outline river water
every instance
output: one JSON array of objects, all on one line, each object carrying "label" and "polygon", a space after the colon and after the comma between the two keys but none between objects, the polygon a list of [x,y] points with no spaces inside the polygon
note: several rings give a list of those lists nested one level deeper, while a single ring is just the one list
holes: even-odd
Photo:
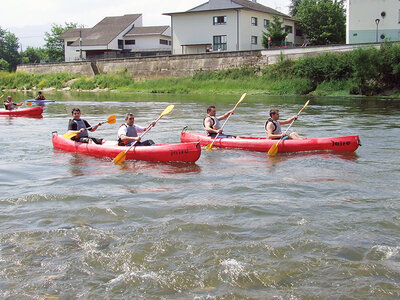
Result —
[{"label": "river water", "polygon": [[[175,104],[174,110],[162,119],[146,136],[159,143],[178,143],[180,130],[187,125],[191,131],[200,132],[207,105],[216,104],[219,114],[233,108],[240,96],[119,95],[103,94],[53,94],[46,97],[59,100],[47,106],[42,118],[0,117],[0,144],[2,151],[0,169],[0,298],[16,299],[234,299],[398,299],[400,295],[400,217],[399,213],[400,145],[399,124],[400,100],[371,99],[313,98],[292,129],[309,138],[358,134],[363,145],[354,153],[314,153],[280,154],[272,158],[263,153],[215,149],[212,153],[204,151],[196,163],[181,163],[127,162],[119,167],[108,160],[54,150],[51,143],[51,131],[65,133],[72,107],[81,107],[83,118],[94,124],[116,113],[117,124],[101,126],[92,136],[114,139],[125,112],[135,112],[137,124],[146,125],[155,118],[170,104]],[[224,131],[231,134],[261,136],[267,112],[272,107],[279,107],[282,119],[296,114],[308,99],[303,97],[247,96],[227,124]],[[23,99],[24,95],[15,94],[14,99]]]}]

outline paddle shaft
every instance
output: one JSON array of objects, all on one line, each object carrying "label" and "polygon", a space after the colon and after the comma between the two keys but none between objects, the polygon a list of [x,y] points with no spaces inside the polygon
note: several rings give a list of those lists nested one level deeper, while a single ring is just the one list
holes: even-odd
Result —
[{"label": "paddle shaft", "polygon": [[[237,103],[233,109],[231,114],[229,114],[229,115],[225,121],[220,129],[222,131],[225,125],[238,106],[247,94],[245,93],[244,93],[241,98]],[[218,137],[220,133],[219,131],[216,136],[212,142],[209,146],[206,147],[211,148],[212,148],[212,147],[214,143]]]}]

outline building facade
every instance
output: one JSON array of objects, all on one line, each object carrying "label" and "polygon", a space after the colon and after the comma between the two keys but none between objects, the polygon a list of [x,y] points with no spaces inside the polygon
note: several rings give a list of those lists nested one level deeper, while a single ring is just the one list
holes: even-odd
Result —
[{"label": "building facade", "polygon": [[122,16],[106,17],[92,28],[84,28],[70,29],[61,36],[64,40],[65,58],[65,62],[74,61],[137,56],[143,56],[163,54],[171,54],[171,35],[169,26],[150,26],[146,27],[142,26],[142,14],[131,14]]},{"label": "building facade", "polygon": [[211,0],[199,6],[184,12],[168,13],[164,14],[171,16],[172,40],[172,54],[186,54],[201,53],[211,51],[229,51],[258,50],[266,48],[262,45],[263,33],[267,32],[266,25],[273,20],[274,15],[278,16],[289,33],[285,41],[285,45],[301,45],[303,41],[301,34],[296,29],[296,20],[289,16],[278,11],[260,4],[255,0],[251,1],[245,0]]},{"label": "building facade", "polygon": [[391,41],[400,41],[400,0],[347,0],[347,23],[346,42],[347,44],[368,43]]}]

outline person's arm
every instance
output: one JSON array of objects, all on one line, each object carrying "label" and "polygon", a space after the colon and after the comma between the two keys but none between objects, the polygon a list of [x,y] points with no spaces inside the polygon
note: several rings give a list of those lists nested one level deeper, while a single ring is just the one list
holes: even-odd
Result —
[{"label": "person's arm", "polygon": [[267,127],[268,138],[271,139],[275,139],[283,137],[287,134],[284,133],[280,134],[274,134],[274,130],[275,128],[273,123],[272,122],[268,122]]},{"label": "person's arm", "polygon": [[220,121],[226,119],[229,115],[235,113],[233,112],[235,111],[231,110],[227,112],[223,115],[216,118]]},{"label": "person's arm", "polygon": [[74,121],[70,120],[68,126],[68,131],[77,131],[77,125]]},{"label": "person's arm", "polygon": [[283,125],[291,123],[292,121],[297,119],[298,117],[299,116],[295,115],[294,116],[290,118],[283,121],[279,121],[281,122],[279,123]]},{"label": "person's arm", "polygon": [[99,129],[97,128],[103,124],[100,122],[96,125],[92,127],[91,126],[85,119],[84,121],[85,125],[87,128],[91,128],[89,130],[92,132],[97,131],[95,130]]},{"label": "person's arm", "polygon": [[217,134],[218,133],[222,133],[222,130],[220,130],[214,129],[212,123],[213,125],[212,119],[210,117],[206,117],[204,121],[205,129],[208,133],[212,134],[213,133]]}]

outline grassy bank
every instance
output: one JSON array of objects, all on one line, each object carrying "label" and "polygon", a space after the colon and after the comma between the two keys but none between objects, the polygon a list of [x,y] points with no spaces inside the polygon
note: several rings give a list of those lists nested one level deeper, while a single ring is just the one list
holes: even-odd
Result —
[{"label": "grassy bank", "polygon": [[35,88],[39,89],[54,88],[58,89],[91,90],[105,89],[123,92],[166,93],[181,94],[236,94],[245,91],[251,94],[293,95],[345,96],[364,95],[390,95],[394,97],[400,97],[400,45],[394,44],[384,44],[380,49],[372,48],[360,49],[340,54],[333,53],[312,57],[301,58],[295,61],[282,59],[277,63],[261,70],[250,67],[245,67],[214,72],[199,72],[190,77],[176,78],[166,78],[140,81],[136,81],[125,71],[113,74],[106,74],[98,75],[92,78],[61,73],[53,74],[29,74],[20,72],[12,73],[0,72],[0,88],[22,90]]}]

